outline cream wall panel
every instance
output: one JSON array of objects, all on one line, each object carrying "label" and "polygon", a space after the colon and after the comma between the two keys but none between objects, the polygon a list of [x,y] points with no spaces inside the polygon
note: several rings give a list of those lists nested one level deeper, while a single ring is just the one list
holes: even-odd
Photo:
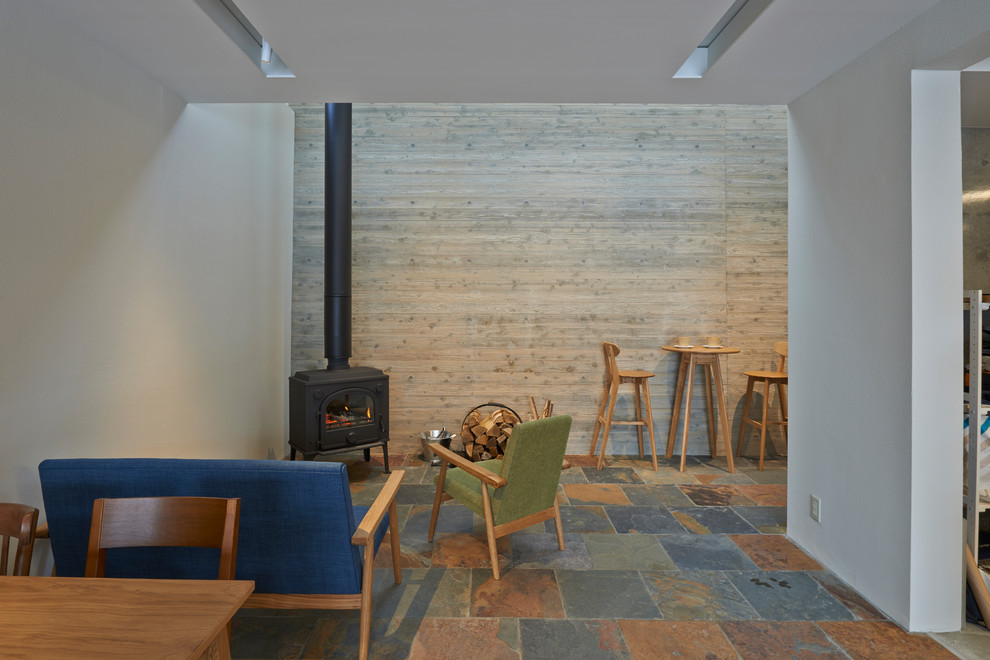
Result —
[{"label": "cream wall panel", "polygon": [[[471,407],[494,399],[526,413],[526,396],[554,399],[555,411],[575,416],[569,452],[586,452],[602,387],[601,340],[613,340],[622,347],[621,363],[657,372],[651,384],[657,437],[667,438],[676,360],[658,348],[678,335],[719,334],[746,351],[725,362],[733,424],[745,384],[738,371],[765,364],[772,342],[786,338],[787,288],[786,115],[783,107],[580,105],[413,105],[355,105],[353,109],[353,364],[380,367],[391,375],[391,435],[394,449],[418,449],[417,432],[441,424],[455,428]],[[296,106],[296,142],[292,360],[294,370],[323,367],[323,105]],[[707,453],[705,415],[694,415],[689,451]],[[634,452],[635,431],[615,428],[609,445],[617,454]],[[622,395],[618,412],[628,415],[632,396]]]}]

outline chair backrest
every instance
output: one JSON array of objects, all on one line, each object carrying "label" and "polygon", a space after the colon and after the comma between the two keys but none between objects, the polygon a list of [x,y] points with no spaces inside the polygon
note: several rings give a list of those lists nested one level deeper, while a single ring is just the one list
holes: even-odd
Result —
[{"label": "chair backrest", "polygon": [[616,358],[620,352],[619,347],[614,343],[605,341],[602,345],[605,366],[606,380],[606,385],[610,385],[618,376],[618,370]]},{"label": "chair backrest", "polygon": [[15,503],[0,503],[0,537],[2,537],[2,548],[0,552],[0,575],[8,575],[8,559],[10,551],[10,542],[12,538],[17,540],[16,552],[10,575],[25,576],[29,574],[38,517],[38,509],[27,505]]},{"label": "chair backrest", "polygon": [[774,350],[780,358],[779,365],[778,363],[777,371],[782,373],[786,371],[786,362],[788,355],[788,342],[783,341],[774,343]]},{"label": "chair backrest", "polygon": [[215,548],[220,550],[218,579],[234,579],[240,508],[240,498],[184,497],[136,497],[132,498],[100,498],[94,502],[85,573],[86,577],[102,577],[105,573],[107,549],[146,547],[192,547]]},{"label": "chair backrest", "polygon": [[[84,576],[94,500],[101,498],[172,496],[240,497],[241,501],[236,569],[237,579],[255,581],[255,594],[360,594],[364,567],[360,548],[351,543],[361,508],[352,505],[346,466],[339,462],[211,459],[105,458],[97,459],[48,459],[38,465],[52,552],[58,576]],[[113,549],[105,571],[108,577],[147,578],[216,579],[216,550],[203,548]]]},{"label": "chair backrest", "polygon": [[507,485],[494,491],[492,504],[493,516],[495,524],[510,522],[527,515],[545,510],[553,505],[556,494],[572,421],[569,415],[560,415],[528,422],[515,426],[507,443],[499,475],[506,479]]}]

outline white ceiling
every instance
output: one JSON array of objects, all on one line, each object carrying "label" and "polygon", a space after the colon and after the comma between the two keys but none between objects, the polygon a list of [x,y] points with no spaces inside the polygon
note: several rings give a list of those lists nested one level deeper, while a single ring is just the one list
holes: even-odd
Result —
[{"label": "white ceiling", "polygon": [[297,78],[268,80],[192,0],[38,0],[56,15],[191,102],[541,102],[788,103],[935,4],[939,0],[776,0],[701,80],[674,80],[673,75],[731,4],[732,0],[237,0],[237,6],[271,44]]}]

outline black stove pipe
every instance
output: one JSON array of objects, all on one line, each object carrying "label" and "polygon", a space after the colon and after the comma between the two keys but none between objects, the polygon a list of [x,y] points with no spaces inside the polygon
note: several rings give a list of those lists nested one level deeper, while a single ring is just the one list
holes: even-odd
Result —
[{"label": "black stove pipe", "polygon": [[328,370],[348,368],[352,349],[351,340],[351,232],[352,228],[351,215],[351,151],[352,107],[350,103],[327,103],[325,125],[325,301],[324,309],[325,349]]}]

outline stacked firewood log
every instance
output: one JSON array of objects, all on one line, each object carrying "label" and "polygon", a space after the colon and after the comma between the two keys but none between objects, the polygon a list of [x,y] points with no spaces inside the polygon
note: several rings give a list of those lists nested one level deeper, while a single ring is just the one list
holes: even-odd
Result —
[{"label": "stacked firewood log", "polygon": [[500,457],[504,454],[506,444],[512,432],[513,427],[520,422],[519,418],[512,412],[502,407],[488,414],[475,409],[465,419],[462,425],[461,437],[464,443],[464,451],[472,461],[486,460]]},{"label": "stacked firewood log", "polygon": [[[461,437],[464,444],[464,451],[472,461],[486,460],[501,457],[505,452],[506,445],[515,425],[521,421],[514,412],[505,408],[499,408],[489,414],[476,409],[470,412],[463,422]],[[548,398],[542,409],[538,411],[534,397],[528,397],[531,421],[552,416],[553,404]]]}]

